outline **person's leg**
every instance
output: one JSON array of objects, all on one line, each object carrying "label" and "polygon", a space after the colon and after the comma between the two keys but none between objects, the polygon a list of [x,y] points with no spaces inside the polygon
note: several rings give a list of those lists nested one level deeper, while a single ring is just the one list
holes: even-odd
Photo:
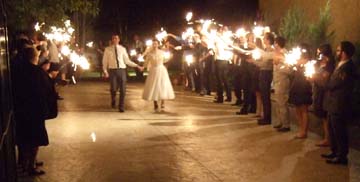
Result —
[{"label": "person's leg", "polygon": [[154,101],[154,110],[157,110],[158,109],[158,105],[157,101]]},{"label": "person's leg", "polygon": [[215,63],[215,73],[216,77],[217,93],[217,97],[216,102],[218,102],[222,103],[224,99],[223,98],[223,85],[221,77],[221,71],[222,73],[221,68],[220,62],[218,59]]},{"label": "person's leg", "polygon": [[333,124],[334,128],[334,132],[336,144],[338,148],[337,158],[341,159],[347,160],[347,157],[349,150],[348,133],[346,125],[346,117],[343,116],[343,114],[339,114],[334,117],[335,118]]},{"label": "person's leg", "polygon": [[303,132],[305,137],[307,137],[309,125],[308,110],[308,105],[302,105],[301,108],[302,116]]},{"label": "person's leg", "polygon": [[126,83],[127,79],[126,74],[126,69],[120,69],[118,73],[118,83],[120,86],[120,90],[119,107],[119,111],[122,112],[125,110],[125,103],[126,87]]},{"label": "person's leg", "polygon": [[164,109],[165,107],[165,101],[163,100],[161,100],[161,108]]},{"label": "person's leg", "polygon": [[231,102],[232,100],[231,85],[229,77],[230,72],[229,68],[229,64],[228,63],[224,61],[222,64],[222,71],[223,69],[222,73],[221,78],[224,85],[224,88],[226,92],[226,98],[227,96],[226,100],[227,102]]},{"label": "person's leg", "polygon": [[290,128],[289,112],[288,105],[287,106],[289,96],[286,94],[278,94],[279,100],[279,115],[281,123],[283,128]]},{"label": "person's leg", "polygon": [[109,77],[110,87],[111,103],[111,107],[114,108],[116,107],[116,93],[119,85],[118,84],[116,72],[115,70],[109,70]]},{"label": "person's leg", "polygon": [[261,117],[259,118],[263,118],[263,105],[261,97],[261,93],[257,91],[256,92],[256,107],[257,105],[256,112],[256,116]]}]

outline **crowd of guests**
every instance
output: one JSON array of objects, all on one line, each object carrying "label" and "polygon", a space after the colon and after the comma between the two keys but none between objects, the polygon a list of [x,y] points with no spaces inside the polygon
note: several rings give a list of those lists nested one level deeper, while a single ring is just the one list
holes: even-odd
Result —
[{"label": "crowd of guests", "polygon": [[[233,45],[221,46],[216,43],[210,46],[208,37],[197,30],[191,41],[185,41],[170,33],[164,41],[164,49],[169,50],[174,54],[180,53],[185,86],[190,91],[199,93],[200,96],[211,95],[212,90],[216,91],[214,103],[233,102],[232,90],[236,96],[234,106],[242,106],[237,115],[256,114],[258,125],[268,125],[272,124],[274,129],[279,132],[287,132],[291,130],[289,114],[289,106],[294,107],[298,128],[294,139],[304,139],[308,138],[309,122],[309,109],[312,105],[314,113],[323,123],[324,139],[316,145],[320,147],[330,147],[332,153],[322,155],[329,164],[348,164],[347,154],[349,150],[347,124],[352,118],[352,98],[355,79],[358,79],[354,62],[352,58],[355,52],[355,47],[350,41],[342,41],[336,48],[335,54],[330,44],[320,45],[313,54],[313,47],[307,44],[300,44],[301,54],[295,65],[291,65],[286,62],[286,40],[282,37],[269,33],[260,38],[251,33],[237,39]],[[311,60],[316,60],[315,73],[309,77],[305,75],[305,64]],[[187,61],[187,55],[192,55],[195,59],[190,65]],[[260,52],[260,58],[253,58],[252,54],[256,50]],[[227,28],[222,26],[218,31],[218,37]],[[230,51],[234,54],[225,54],[224,51]],[[275,109],[274,113],[270,109]]]}]

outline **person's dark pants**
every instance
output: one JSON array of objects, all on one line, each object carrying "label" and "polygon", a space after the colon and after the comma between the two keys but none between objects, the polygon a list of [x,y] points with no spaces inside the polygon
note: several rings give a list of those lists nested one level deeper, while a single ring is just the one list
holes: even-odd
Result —
[{"label": "person's dark pants", "polygon": [[345,114],[335,114],[329,113],[329,132],[331,148],[332,153],[336,154],[339,158],[343,159],[347,158],[347,157],[349,150],[348,132],[347,129],[347,118]]},{"label": "person's dark pants", "polygon": [[110,69],[109,72],[110,89],[111,97],[111,102],[112,106],[114,106],[116,102],[115,100],[116,98],[116,92],[119,88],[120,97],[119,98],[119,110],[124,110],[124,103],[126,91],[126,83],[127,79],[126,74],[126,69]]},{"label": "person's dark pants", "polygon": [[241,75],[241,71],[240,67],[235,65],[234,68],[234,77],[233,82],[234,92],[237,99],[236,104],[239,104],[243,102],[242,93],[241,81],[242,79]]},{"label": "person's dark pants", "polygon": [[195,68],[193,64],[188,65],[185,63],[184,67],[184,71],[186,76],[187,82],[187,88],[188,88],[194,91],[195,89],[195,78],[194,80],[195,72]]},{"label": "person's dark pants", "polygon": [[229,73],[229,66],[228,61],[222,60],[216,60],[215,65],[215,71],[217,83],[217,100],[219,101],[223,101],[223,93],[225,88],[227,99],[229,101],[231,101],[231,95],[230,82],[228,78],[227,77]]},{"label": "person's dark pants", "polygon": [[270,97],[271,91],[271,84],[273,76],[273,71],[271,70],[260,70],[259,81],[259,87],[262,100],[263,103],[264,121],[269,122],[271,122],[271,101]]},{"label": "person's dark pants", "polygon": [[206,94],[210,95],[211,93],[211,88],[212,72],[213,67],[212,69],[212,67],[213,59],[206,59],[204,62],[204,87],[206,91]]},{"label": "person's dark pants", "polygon": [[205,67],[203,62],[196,64],[196,72],[198,76],[198,91],[200,91],[200,94],[206,94],[205,86],[204,71],[205,71],[204,69]]}]

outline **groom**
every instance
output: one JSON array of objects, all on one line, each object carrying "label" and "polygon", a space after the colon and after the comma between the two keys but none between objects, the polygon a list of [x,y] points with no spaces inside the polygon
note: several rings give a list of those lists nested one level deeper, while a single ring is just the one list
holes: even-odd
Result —
[{"label": "groom", "polygon": [[119,112],[124,112],[125,110],[124,106],[124,102],[126,91],[126,79],[127,81],[126,74],[127,76],[126,69],[126,65],[133,67],[137,67],[141,72],[144,68],[140,66],[130,60],[126,50],[123,46],[119,45],[120,40],[119,35],[113,34],[111,39],[112,45],[106,47],[104,53],[102,61],[103,65],[103,70],[105,78],[109,78],[110,83],[111,103],[111,107],[114,108],[116,107],[116,102],[115,100],[116,96],[116,92],[119,88],[120,95],[119,102]]}]

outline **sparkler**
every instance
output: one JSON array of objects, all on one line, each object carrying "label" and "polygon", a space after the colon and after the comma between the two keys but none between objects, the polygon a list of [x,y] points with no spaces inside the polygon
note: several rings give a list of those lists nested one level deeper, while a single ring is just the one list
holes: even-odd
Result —
[{"label": "sparkler", "polygon": [[193,16],[193,13],[192,12],[188,12],[186,16],[186,19],[188,23],[192,18]]},{"label": "sparkler", "polygon": [[137,54],[136,50],[135,49],[131,49],[133,50],[130,50],[130,56],[136,56]]},{"label": "sparkler", "polygon": [[261,53],[259,49],[256,49],[252,51],[252,58],[255,60],[259,60],[261,57]]},{"label": "sparkler", "polygon": [[312,60],[308,62],[304,65],[305,68],[304,75],[309,78],[312,78],[315,73],[315,67],[316,61],[314,60]]},{"label": "sparkler", "polygon": [[297,48],[293,48],[290,52],[289,50],[289,53],[285,54],[285,63],[291,66],[296,65],[298,61],[301,57],[302,51],[299,47],[295,47]]},{"label": "sparkler", "polygon": [[90,43],[89,41],[86,45],[87,47],[92,48],[94,43],[92,40]]},{"label": "sparkler", "polygon": [[152,45],[152,40],[147,40],[146,42],[146,46],[149,47]]},{"label": "sparkler", "polygon": [[236,32],[236,36],[239,37],[245,37],[247,33],[247,31],[243,28],[239,28]]},{"label": "sparkler", "polygon": [[164,53],[164,57],[166,60],[170,59],[171,55],[171,53],[167,51],[165,52]]},{"label": "sparkler", "polygon": [[139,56],[138,59],[139,62],[144,62],[145,61],[143,56]]},{"label": "sparkler", "polygon": [[167,33],[162,27],[161,30],[158,34],[155,35],[157,36],[155,36],[158,41],[159,39],[159,42],[162,42],[163,38],[164,40],[166,36],[167,38]]},{"label": "sparkler", "polygon": [[193,55],[186,55],[185,57],[185,61],[188,65],[189,66],[193,63],[194,57],[193,59]]},{"label": "sparkler", "polygon": [[45,23],[38,24],[40,23],[38,22],[37,22],[34,27],[35,30],[38,31],[40,30],[43,25],[45,25]]}]

